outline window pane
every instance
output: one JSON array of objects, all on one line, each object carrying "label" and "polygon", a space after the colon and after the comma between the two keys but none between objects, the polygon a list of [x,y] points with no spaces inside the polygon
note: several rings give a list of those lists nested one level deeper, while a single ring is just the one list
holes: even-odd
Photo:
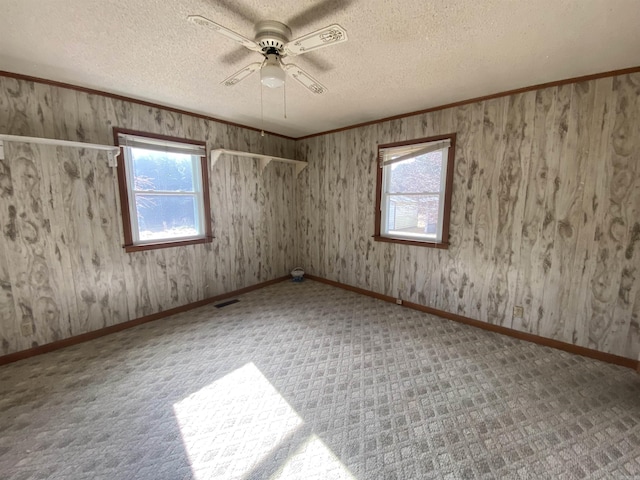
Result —
[{"label": "window pane", "polygon": [[411,236],[432,238],[436,238],[437,234],[439,209],[439,196],[435,195],[405,196],[399,195],[392,195],[388,197],[387,214],[387,234],[406,236]]},{"label": "window pane", "polygon": [[400,162],[387,166],[390,176],[389,193],[412,193],[431,192],[435,193],[440,191],[443,155],[443,151],[437,151]]},{"label": "window pane", "polygon": [[131,148],[133,171],[134,189],[140,191],[191,191],[195,191],[192,155],[161,152],[136,148]]},{"label": "window pane", "polygon": [[196,236],[200,234],[198,230],[197,198],[193,195],[168,195],[136,194],[136,206],[139,234],[139,239],[143,241],[152,240],[171,239]]}]

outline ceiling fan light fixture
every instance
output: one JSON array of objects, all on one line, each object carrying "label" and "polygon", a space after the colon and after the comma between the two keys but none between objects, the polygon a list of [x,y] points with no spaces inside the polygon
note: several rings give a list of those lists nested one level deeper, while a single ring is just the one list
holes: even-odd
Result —
[{"label": "ceiling fan light fixture", "polygon": [[314,94],[323,94],[328,90],[305,71],[291,63],[284,64],[281,60],[285,57],[295,56],[347,41],[347,33],[339,24],[333,24],[290,41],[291,31],[287,25],[274,20],[264,20],[257,23],[255,27],[255,37],[253,41],[248,38],[200,15],[189,15],[188,20],[198,25],[209,27],[220,35],[230,39],[248,49],[261,54],[265,59],[261,62],[251,63],[221,82],[225,86],[232,87],[258,70],[261,72],[261,84],[270,88],[277,88],[284,87],[285,76],[289,75]]},{"label": "ceiling fan light fixture", "polygon": [[261,83],[270,88],[279,88],[284,84],[285,78],[285,72],[280,65],[276,55],[267,55],[267,59],[261,70]]}]

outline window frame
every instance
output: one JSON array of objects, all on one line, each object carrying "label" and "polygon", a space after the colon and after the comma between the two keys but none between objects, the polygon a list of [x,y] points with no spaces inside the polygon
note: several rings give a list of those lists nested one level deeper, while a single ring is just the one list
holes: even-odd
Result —
[{"label": "window frame", "polygon": [[[453,184],[455,157],[456,133],[448,134],[378,145],[376,168],[377,169],[376,180],[375,224],[373,237],[375,241],[394,243],[442,249],[449,249],[449,230]],[[441,241],[437,242],[427,240],[402,238],[395,236],[382,235],[382,222],[386,217],[386,211],[383,215],[382,206],[383,184],[385,180],[383,161],[383,150],[392,148],[436,142],[443,140],[450,140],[446,164],[446,172],[445,179],[441,178],[441,183],[444,179],[444,187],[443,204],[441,208],[441,219],[439,214],[438,222],[442,221],[442,232]]]},{"label": "window frame", "polygon": [[[212,234],[210,205],[209,182],[206,142],[139,131],[114,127],[113,132],[115,145],[120,147],[120,154],[117,169],[117,174],[124,239],[123,247],[127,253],[148,250],[206,243],[211,242],[213,238]],[[133,229],[135,226],[132,221],[130,196],[133,191],[133,183],[129,181],[130,175],[127,157],[124,149],[128,146],[120,144],[119,134],[136,136],[153,140],[160,140],[204,147],[205,155],[200,157],[200,166],[201,194],[196,195],[198,207],[202,209],[204,223],[203,227],[204,235],[183,239],[171,240],[167,239],[159,241],[139,243],[134,243]]]}]

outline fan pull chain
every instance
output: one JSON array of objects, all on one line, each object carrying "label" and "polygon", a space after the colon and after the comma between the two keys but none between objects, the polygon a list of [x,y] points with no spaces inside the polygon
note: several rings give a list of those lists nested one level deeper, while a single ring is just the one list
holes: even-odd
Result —
[{"label": "fan pull chain", "polygon": [[284,114],[284,119],[287,119],[286,97],[286,81],[284,81],[283,84],[283,96]]},{"label": "fan pull chain", "polygon": [[260,86],[261,100],[261,128],[262,126],[261,132],[261,136],[264,137],[265,136],[264,129],[264,113],[263,94],[263,86],[261,82]]}]

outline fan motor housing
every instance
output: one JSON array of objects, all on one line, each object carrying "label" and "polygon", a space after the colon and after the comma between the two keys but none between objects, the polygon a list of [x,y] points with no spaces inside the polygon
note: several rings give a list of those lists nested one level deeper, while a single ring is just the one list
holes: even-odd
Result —
[{"label": "fan motor housing", "polygon": [[255,29],[255,40],[265,53],[272,49],[274,49],[281,53],[284,49],[284,45],[288,42],[291,35],[291,31],[288,26],[280,22],[272,20],[265,20],[257,23]]}]

